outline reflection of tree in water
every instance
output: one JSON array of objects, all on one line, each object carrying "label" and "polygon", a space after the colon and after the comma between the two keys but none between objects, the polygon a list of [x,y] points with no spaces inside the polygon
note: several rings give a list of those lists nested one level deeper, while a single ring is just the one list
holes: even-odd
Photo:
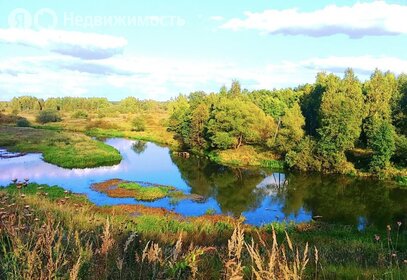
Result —
[{"label": "reflection of tree in water", "polygon": [[287,216],[292,214],[297,215],[302,208],[313,213],[314,216],[322,216],[322,220],[332,223],[338,223],[352,225],[358,225],[361,216],[367,219],[367,225],[372,224],[382,228],[388,223],[399,220],[407,223],[406,217],[407,211],[407,189],[388,188],[384,182],[364,180],[341,176],[328,176],[305,174],[290,174],[286,175],[277,173],[267,176],[259,170],[249,170],[223,167],[202,159],[192,157],[188,159],[172,156],[173,160],[178,167],[184,180],[192,188],[192,192],[208,197],[214,197],[218,202],[223,212],[229,212],[237,216],[243,212],[258,208],[265,197],[269,196],[273,202],[284,205],[282,211]]},{"label": "reflection of tree in water", "polygon": [[353,179],[349,177],[337,176],[318,176],[301,174],[301,175],[290,174],[288,178],[289,183],[284,194],[285,205],[283,210],[285,214],[297,213],[302,206],[315,215],[322,216],[323,221],[352,225],[358,225],[360,217],[365,217],[368,224],[372,224],[379,227],[383,227],[392,221],[405,219],[407,211],[407,190],[389,188],[382,182],[357,179]]},{"label": "reflection of tree in water", "polygon": [[222,211],[231,213],[238,217],[242,212],[259,207],[264,196],[262,193],[254,191],[256,187],[265,177],[258,171],[246,170],[235,168],[229,168],[212,163],[208,160],[195,158],[193,157],[186,159],[176,156],[172,156],[172,159],[179,169],[183,178],[192,189],[192,193],[200,194],[206,197],[214,197],[219,204]]},{"label": "reflection of tree in water", "polygon": [[147,147],[147,143],[143,141],[135,141],[133,145],[132,146],[133,151],[138,154],[142,154],[146,149]]}]

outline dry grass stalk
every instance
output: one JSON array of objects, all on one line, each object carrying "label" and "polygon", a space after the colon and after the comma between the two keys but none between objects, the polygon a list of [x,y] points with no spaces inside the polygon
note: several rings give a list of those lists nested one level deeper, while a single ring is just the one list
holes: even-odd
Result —
[{"label": "dry grass stalk", "polygon": [[102,242],[101,251],[100,249],[101,254],[106,255],[113,246],[114,242],[114,240],[112,236],[111,227],[109,220],[110,219],[107,219],[105,225],[102,238]]},{"label": "dry grass stalk", "polygon": [[232,280],[238,280],[243,279],[243,268],[241,260],[242,251],[244,246],[244,230],[239,222],[235,228],[231,237],[228,241],[228,259],[225,264],[226,272],[226,278]]}]

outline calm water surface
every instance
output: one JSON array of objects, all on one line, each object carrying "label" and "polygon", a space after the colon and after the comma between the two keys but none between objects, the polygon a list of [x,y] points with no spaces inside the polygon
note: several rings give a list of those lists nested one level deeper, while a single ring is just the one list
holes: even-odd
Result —
[{"label": "calm water surface", "polygon": [[[246,169],[230,168],[215,164],[206,160],[193,157],[186,159],[171,155],[169,149],[150,143],[115,138],[106,140],[106,143],[118,149],[124,158],[118,166],[68,170],[43,162],[41,154],[29,154],[21,157],[0,159],[0,185],[8,185],[13,178],[29,178],[33,182],[60,186],[73,192],[86,194],[92,202],[98,205],[133,204],[137,203],[155,207],[163,207],[187,216],[195,216],[202,215],[208,210],[235,216],[244,215],[248,223],[258,225],[275,221],[290,221],[301,222],[308,221],[317,216],[327,222],[351,225],[363,228],[368,225],[383,227],[387,224],[397,221],[407,222],[407,190],[388,186],[384,182],[356,179],[345,177],[278,173],[265,169]],[[204,202],[195,202],[185,199],[173,205],[168,197],[152,202],[141,202],[131,198],[112,198],[90,189],[91,184],[114,178],[135,181],[141,181],[173,186],[187,193],[199,194],[206,198]]]}]

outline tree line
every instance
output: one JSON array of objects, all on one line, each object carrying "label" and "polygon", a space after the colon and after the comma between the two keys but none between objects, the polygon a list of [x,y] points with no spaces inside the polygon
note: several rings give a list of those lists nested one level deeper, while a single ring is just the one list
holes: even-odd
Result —
[{"label": "tree line", "polygon": [[180,95],[169,103],[170,112],[169,127],[183,144],[185,148],[202,153],[215,150],[238,149],[243,145],[253,145],[264,151],[272,151],[281,157],[290,168],[307,171],[350,173],[354,171],[353,158],[367,163],[362,168],[372,172],[377,172],[390,167],[405,167],[407,159],[407,75],[403,74],[397,76],[390,72],[375,71],[367,81],[361,82],[350,68],[342,78],[334,74],[318,73],[315,83],[279,90],[242,90],[239,82],[234,80],[229,90],[223,86],[218,93],[193,92],[188,95]]},{"label": "tree line", "polygon": [[10,109],[15,114],[27,111],[41,111],[45,110],[63,112],[75,112],[79,111],[102,112],[108,112],[115,111],[123,113],[136,113],[160,107],[160,108],[164,105],[160,102],[152,100],[140,100],[134,97],[129,97],[117,102],[112,102],[105,98],[91,97],[93,98],[71,97],[63,97],[43,99],[30,96],[23,96],[19,97],[15,97],[9,102],[0,102],[0,110]]}]

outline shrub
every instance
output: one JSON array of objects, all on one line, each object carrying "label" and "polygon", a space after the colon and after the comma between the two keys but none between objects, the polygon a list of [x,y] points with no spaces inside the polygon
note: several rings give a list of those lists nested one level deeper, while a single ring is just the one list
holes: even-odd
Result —
[{"label": "shrub", "polygon": [[118,126],[115,124],[107,121],[101,120],[94,120],[96,121],[91,121],[86,125],[86,129],[88,130],[97,128],[102,129],[118,129]]},{"label": "shrub", "polygon": [[313,154],[316,148],[316,141],[309,137],[305,137],[300,143],[296,149],[288,152],[285,158],[285,163],[289,168],[301,171],[321,171],[321,163],[319,159]]},{"label": "shrub", "polygon": [[135,131],[145,131],[146,127],[145,125],[145,121],[143,117],[142,116],[138,116],[134,118],[132,122],[132,130]]},{"label": "shrub", "polygon": [[31,125],[29,121],[25,118],[22,117],[20,118],[16,121],[16,125],[19,127],[29,127]]},{"label": "shrub", "polygon": [[16,122],[17,121],[17,117],[14,115],[7,115],[0,113],[0,124],[11,124]]},{"label": "shrub", "polygon": [[52,122],[58,122],[62,120],[58,113],[58,112],[51,110],[46,110],[44,111],[40,111],[36,119],[36,121],[42,124]]},{"label": "shrub", "polygon": [[403,135],[397,135],[395,143],[396,145],[396,150],[392,160],[397,164],[404,167],[407,167],[407,137]]},{"label": "shrub", "polygon": [[88,116],[87,112],[83,111],[84,110],[80,110],[78,111],[77,111],[72,114],[72,118],[79,119],[84,119],[88,118]]}]

